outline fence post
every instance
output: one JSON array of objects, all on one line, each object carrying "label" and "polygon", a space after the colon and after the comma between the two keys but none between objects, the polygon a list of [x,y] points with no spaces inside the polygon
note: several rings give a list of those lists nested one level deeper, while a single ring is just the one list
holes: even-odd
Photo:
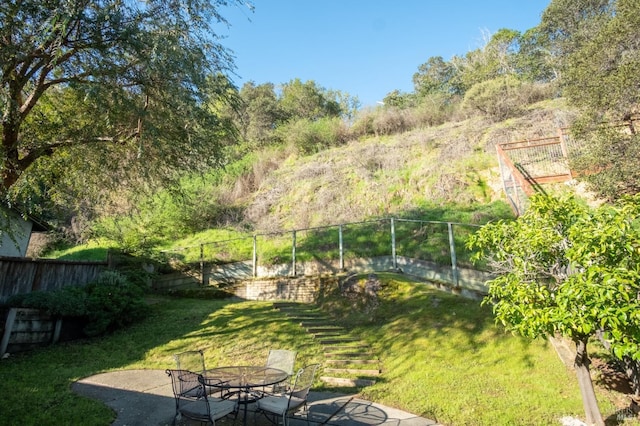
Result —
[{"label": "fence post", "polygon": [[567,163],[568,174],[570,179],[573,179],[571,168],[568,166],[569,156],[566,144],[565,136],[564,132],[562,128],[558,128],[558,137],[560,144],[562,154]]},{"label": "fence post", "polygon": [[344,256],[343,235],[343,226],[341,223],[339,226],[339,266],[341,271],[344,271]]},{"label": "fence post", "polygon": [[292,233],[292,276],[294,277],[297,275],[296,270],[296,230],[293,230]]},{"label": "fence post", "polygon": [[393,269],[397,271],[397,266],[396,247],[395,226],[395,222],[393,217],[391,217],[391,231],[392,253],[392,257]]},{"label": "fence post", "polygon": [[205,284],[205,280],[204,261],[204,244],[200,244],[200,265],[201,281],[201,285],[204,286]]},{"label": "fence post", "polygon": [[257,237],[255,234],[253,237],[253,254],[252,259],[253,277],[256,278],[257,276]]},{"label": "fence post", "polygon": [[449,241],[451,257],[452,270],[455,287],[459,287],[459,276],[457,266],[457,261],[456,254],[454,237],[453,230],[453,225],[451,222],[447,222],[448,226]]}]

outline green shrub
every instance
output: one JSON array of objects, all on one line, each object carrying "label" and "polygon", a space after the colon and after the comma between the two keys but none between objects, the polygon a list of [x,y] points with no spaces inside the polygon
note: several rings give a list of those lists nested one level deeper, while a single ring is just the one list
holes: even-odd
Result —
[{"label": "green shrub", "polygon": [[80,319],[85,321],[86,325],[83,331],[87,336],[98,336],[133,323],[145,317],[148,311],[148,307],[144,301],[144,292],[141,286],[132,283],[123,275],[114,271],[104,271],[95,281],[84,286],[70,286],[51,292],[35,292],[13,296],[6,302],[9,306],[30,308],[42,310],[55,317]]},{"label": "green shrub", "polygon": [[336,146],[345,142],[348,138],[348,132],[343,122],[339,118],[331,117],[316,120],[302,119],[289,123],[286,125],[278,128],[278,134],[284,142],[296,148],[301,154],[311,154],[322,150],[332,146]]},{"label": "green shrub", "polygon": [[511,76],[505,76],[481,82],[474,85],[466,92],[463,102],[463,108],[470,112],[479,112],[496,121],[504,120],[511,117],[517,116],[522,110],[522,102],[519,91],[523,83],[515,77]]},{"label": "green shrub", "polygon": [[68,286],[56,291],[49,292],[37,291],[13,296],[8,299],[7,305],[14,307],[19,307],[37,309],[55,317],[80,317],[86,315],[86,293],[83,287]]},{"label": "green shrub", "polygon": [[428,126],[434,126],[439,125],[448,121],[452,121],[455,113],[459,107],[461,100],[457,97],[441,93],[433,93],[420,98],[420,104],[413,109],[414,119],[417,125]]},{"label": "green shrub", "polygon": [[143,300],[144,292],[140,287],[130,282],[120,273],[113,271],[106,271],[101,274],[97,280],[85,286],[88,294],[87,303],[87,315],[89,322],[83,331],[89,336],[97,336],[131,324],[145,317],[148,311],[148,307]]},{"label": "green shrub", "polygon": [[49,294],[51,294],[51,302],[49,312],[53,315],[59,317],[81,317],[85,316],[87,312],[86,309],[87,293],[83,287],[74,286],[70,286]]},{"label": "green shrub", "polygon": [[189,298],[211,300],[215,300],[226,299],[233,296],[233,294],[222,289],[215,287],[200,287],[198,288],[170,289],[165,293],[169,296],[183,298]]},{"label": "green shrub", "polygon": [[355,139],[368,136],[375,134],[374,129],[375,110],[368,109],[359,112],[354,123],[352,125],[350,130],[351,134],[351,137]]}]

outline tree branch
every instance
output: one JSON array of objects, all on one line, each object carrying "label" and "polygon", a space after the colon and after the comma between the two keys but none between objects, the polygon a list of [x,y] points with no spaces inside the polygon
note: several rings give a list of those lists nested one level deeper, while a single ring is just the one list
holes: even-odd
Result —
[{"label": "tree branch", "polygon": [[20,170],[24,170],[39,158],[45,156],[50,156],[57,150],[61,148],[85,145],[89,145],[99,143],[110,143],[114,145],[123,144],[130,140],[138,136],[138,130],[136,129],[120,138],[112,137],[98,137],[91,139],[77,140],[79,139],[61,141],[48,144],[31,150],[17,162]]}]

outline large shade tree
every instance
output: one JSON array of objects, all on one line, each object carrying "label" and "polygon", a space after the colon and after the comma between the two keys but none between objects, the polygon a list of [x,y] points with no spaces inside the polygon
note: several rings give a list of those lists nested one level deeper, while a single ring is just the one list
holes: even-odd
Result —
[{"label": "large shade tree", "polygon": [[587,424],[604,424],[597,402],[589,367],[588,342],[600,332],[615,356],[621,359],[628,357],[636,360],[640,358],[640,196],[622,200],[615,206],[605,204],[593,210],[573,198],[557,199],[542,194],[531,198],[531,205],[525,214],[513,221],[504,221],[486,225],[470,238],[469,245],[477,251],[476,257],[488,260],[497,276],[489,282],[489,293],[484,302],[491,304],[497,320],[509,330],[529,338],[562,336],[574,342],[576,347],[575,368],[584,404]]},{"label": "large shade tree", "polygon": [[204,168],[220,161],[220,135],[231,130],[212,113],[211,101],[231,93],[219,77],[229,75],[233,70],[233,57],[218,41],[217,26],[228,24],[220,13],[223,6],[235,5],[245,7],[247,2],[230,0],[156,0],[138,1],[108,0],[7,0],[0,3],[0,194],[7,200],[21,196],[23,201],[37,197],[50,198],[55,196],[55,189],[65,185],[79,193],[98,192],[113,184],[125,187],[175,179],[179,172]]}]

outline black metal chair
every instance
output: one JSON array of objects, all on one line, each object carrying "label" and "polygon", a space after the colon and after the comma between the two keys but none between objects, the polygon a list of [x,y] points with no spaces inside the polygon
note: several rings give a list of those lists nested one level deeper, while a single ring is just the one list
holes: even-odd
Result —
[{"label": "black metal chair", "polygon": [[201,374],[205,371],[205,367],[204,354],[202,350],[191,350],[178,353],[174,354],[173,357],[176,362],[177,369],[182,370],[186,370]]},{"label": "black metal chair", "polygon": [[[199,374],[205,374],[206,369],[203,350],[188,350],[173,355],[173,357],[176,362],[177,369],[190,371]],[[208,395],[218,393],[217,397],[223,397],[224,395],[222,389],[206,388]]]},{"label": "black metal chair", "polygon": [[[281,416],[283,425],[287,426],[287,421],[288,415],[302,410],[307,411],[307,400],[309,392],[314,380],[316,372],[320,364],[313,364],[300,369],[295,376],[291,388],[285,394],[267,396],[257,401],[256,414],[261,413],[274,423],[276,423],[278,418]],[[309,423],[308,412],[306,414],[307,425]]]},{"label": "black metal chair", "polygon": [[168,369],[166,371],[172,381],[172,385],[176,408],[176,412],[173,420],[173,424],[183,416],[190,419],[197,421],[215,425],[215,421],[225,416],[237,411],[237,401],[219,398],[208,395],[208,388],[214,387],[210,382],[205,387],[203,376],[199,374],[186,370],[176,369]]},{"label": "black metal chair", "polygon": [[297,352],[292,350],[278,349],[271,349],[269,352],[265,366],[279,369],[284,371],[290,376],[285,382],[274,385],[268,388],[264,389],[264,393],[271,394],[285,392],[289,390],[291,384],[290,381],[293,374]]}]

